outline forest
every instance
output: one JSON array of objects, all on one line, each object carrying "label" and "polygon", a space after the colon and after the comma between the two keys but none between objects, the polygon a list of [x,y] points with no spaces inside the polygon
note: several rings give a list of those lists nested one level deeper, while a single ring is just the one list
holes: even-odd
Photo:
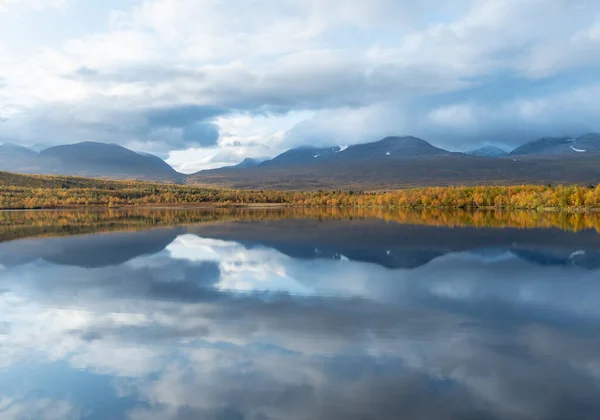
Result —
[{"label": "forest", "polygon": [[538,186],[534,185],[508,186],[480,186],[428,187],[389,191],[313,191],[309,192],[262,190],[236,190],[200,187],[189,185],[165,184],[131,181],[100,180],[74,177],[23,175],[0,172],[0,209],[41,209],[87,207],[172,206],[242,206],[266,204],[294,207],[373,208],[448,208],[471,209],[485,208],[508,209],[600,209],[600,185],[579,186],[575,185]]}]

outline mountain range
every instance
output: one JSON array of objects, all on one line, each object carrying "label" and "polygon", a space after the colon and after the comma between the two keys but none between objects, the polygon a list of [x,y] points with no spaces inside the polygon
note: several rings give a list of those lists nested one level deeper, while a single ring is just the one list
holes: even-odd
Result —
[{"label": "mountain range", "polygon": [[322,189],[380,189],[435,185],[475,184],[568,183],[600,183],[600,134],[591,133],[578,137],[546,137],[529,142],[509,152],[490,146],[464,153],[448,151],[413,136],[387,137],[379,141],[342,147],[338,146],[320,148],[305,146],[291,149],[271,159],[257,159],[247,158],[237,165],[185,175],[177,172],[163,160],[152,154],[135,152],[116,144],[88,142],[44,148],[38,152],[29,148],[7,143],[0,146],[0,170],[20,173],[73,175],[119,179],[134,179],[201,184],[233,188]]},{"label": "mountain range", "polygon": [[388,137],[376,142],[343,147],[318,148],[305,146],[289,150],[272,159],[250,165],[201,171],[187,176],[184,182],[244,189],[387,189],[426,186],[500,184],[546,184],[568,183],[585,184],[600,183],[600,134],[591,133],[577,138],[557,137],[534,140],[509,152],[490,146],[464,153],[454,152],[436,147],[424,140],[412,136],[398,137]]},{"label": "mountain range", "polygon": [[155,155],[144,153],[137,153],[116,144],[108,144],[92,142],[83,142],[74,144],[55,146],[44,149],[39,152],[17,145],[6,143],[0,146],[0,170],[19,173],[38,174],[71,175],[93,177],[102,177],[118,179],[138,179],[158,181],[177,181],[184,176],[179,173],[164,161]]}]

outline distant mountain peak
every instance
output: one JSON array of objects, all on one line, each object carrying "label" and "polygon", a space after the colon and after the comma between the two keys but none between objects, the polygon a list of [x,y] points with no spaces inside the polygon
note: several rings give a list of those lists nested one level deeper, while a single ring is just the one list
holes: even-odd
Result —
[{"label": "distant mountain peak", "polygon": [[405,141],[422,142],[426,142],[426,141],[417,137],[413,136],[388,136],[379,141]]},{"label": "distant mountain peak", "polygon": [[115,143],[104,143],[89,141],[79,143],[53,146],[41,151],[39,154],[32,150],[19,146],[14,145],[0,146],[0,155],[10,155],[8,159],[0,160],[0,169],[18,172],[45,174],[75,175],[97,177],[156,180],[177,180],[181,175],[165,162],[156,156],[142,153],[137,153]]},{"label": "distant mountain peak", "polygon": [[233,166],[233,167],[238,168],[248,168],[258,166],[264,159],[249,158],[245,158],[243,161],[238,164]]},{"label": "distant mountain peak", "polygon": [[544,137],[527,143],[514,149],[509,155],[549,155],[578,154],[590,152],[600,152],[600,135],[596,133],[589,133],[582,136],[575,138],[569,136],[553,137]]},{"label": "distant mountain peak", "polygon": [[448,151],[434,146],[422,139],[412,136],[389,136],[375,142],[353,145],[338,154],[340,158],[344,157],[356,159],[363,158],[369,158],[390,156],[407,157],[448,154]]},{"label": "distant mountain peak", "polygon": [[596,140],[600,141],[600,135],[599,133],[591,132],[586,134],[585,134],[575,139],[576,141],[585,140]]},{"label": "distant mountain peak", "polygon": [[293,165],[318,164],[329,162],[368,160],[386,158],[393,156],[397,158],[450,154],[447,150],[437,148],[426,141],[413,136],[388,136],[378,141],[347,146],[341,146],[319,147],[307,145],[299,146],[288,150],[269,160],[265,161],[256,166],[265,167],[288,167]]},{"label": "distant mountain peak", "polygon": [[500,157],[504,156],[508,154],[508,152],[500,148],[493,146],[484,146],[484,147],[467,152],[467,154],[476,156],[489,157]]},{"label": "distant mountain peak", "polygon": [[32,156],[37,154],[36,152],[26,147],[12,143],[7,142],[0,145],[0,154],[23,155],[28,155]]}]

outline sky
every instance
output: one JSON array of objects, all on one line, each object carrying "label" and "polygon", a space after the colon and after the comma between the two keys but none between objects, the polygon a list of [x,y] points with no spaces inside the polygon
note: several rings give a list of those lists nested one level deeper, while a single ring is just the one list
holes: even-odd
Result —
[{"label": "sky", "polygon": [[543,135],[574,136],[600,130],[600,3],[596,0],[405,0],[237,0],[0,0],[0,141],[39,147],[84,141],[116,143],[137,151],[155,153],[184,173],[241,162],[246,157],[270,157],[299,145],[329,146],[371,142],[388,135],[414,135],[451,150],[464,151],[489,144],[509,149]]}]

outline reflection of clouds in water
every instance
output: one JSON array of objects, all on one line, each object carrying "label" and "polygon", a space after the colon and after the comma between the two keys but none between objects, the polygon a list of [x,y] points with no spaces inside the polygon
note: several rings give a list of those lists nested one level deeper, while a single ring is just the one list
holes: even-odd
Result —
[{"label": "reflection of clouds in water", "polygon": [[179,236],[167,248],[173,258],[191,261],[215,261],[219,263],[220,273],[220,280],[216,285],[217,289],[249,292],[254,291],[271,291],[305,295],[312,294],[311,289],[301,284],[287,274],[286,265],[289,265],[292,259],[269,249],[258,248],[248,249],[238,243],[202,238],[192,234]]},{"label": "reflection of clouds in water", "polygon": [[[520,303],[524,306],[548,308],[586,316],[600,317],[600,308],[596,303],[600,298],[600,289],[596,287],[597,270],[586,270],[573,267],[538,266],[522,260],[508,252],[455,253],[439,257],[424,266],[409,270],[392,270],[373,264],[354,262],[344,265],[345,259],[324,259],[300,260],[291,258],[273,249],[261,248],[247,248],[239,243],[200,238],[193,235],[182,235],[167,247],[172,257],[192,261],[218,261],[221,273],[217,287],[228,290],[288,292],[294,294],[311,294],[320,296],[361,297],[382,301],[411,305],[415,297],[477,303],[491,300],[512,305]],[[576,277],[576,286],[571,282],[565,280]]]},{"label": "reflection of clouds in water", "polygon": [[28,419],[45,420],[68,420],[81,418],[81,413],[76,410],[70,402],[66,401],[59,401],[48,399],[41,399],[33,400],[29,399],[25,401],[5,396],[0,396],[0,418],[3,420],[24,420]]},{"label": "reflection of clouds in water", "polygon": [[[392,270],[377,265],[336,259],[294,259],[275,250],[185,235],[177,237],[164,251],[136,258],[120,265],[90,269],[33,262],[5,269],[0,278],[0,313],[9,325],[7,333],[0,336],[0,358],[3,367],[29,360],[66,360],[71,367],[118,377],[120,394],[137,396],[150,405],[130,412],[132,418],[182,419],[193,418],[307,419],[318,418],[396,418],[399,412],[410,418],[463,418],[466,410],[480,418],[559,418],[570,404],[585,401],[597,390],[600,343],[573,327],[597,324],[600,291],[597,285],[598,272],[534,265],[512,256],[492,257],[467,253],[446,255],[414,270]],[[583,411],[578,418],[593,418]]]}]

